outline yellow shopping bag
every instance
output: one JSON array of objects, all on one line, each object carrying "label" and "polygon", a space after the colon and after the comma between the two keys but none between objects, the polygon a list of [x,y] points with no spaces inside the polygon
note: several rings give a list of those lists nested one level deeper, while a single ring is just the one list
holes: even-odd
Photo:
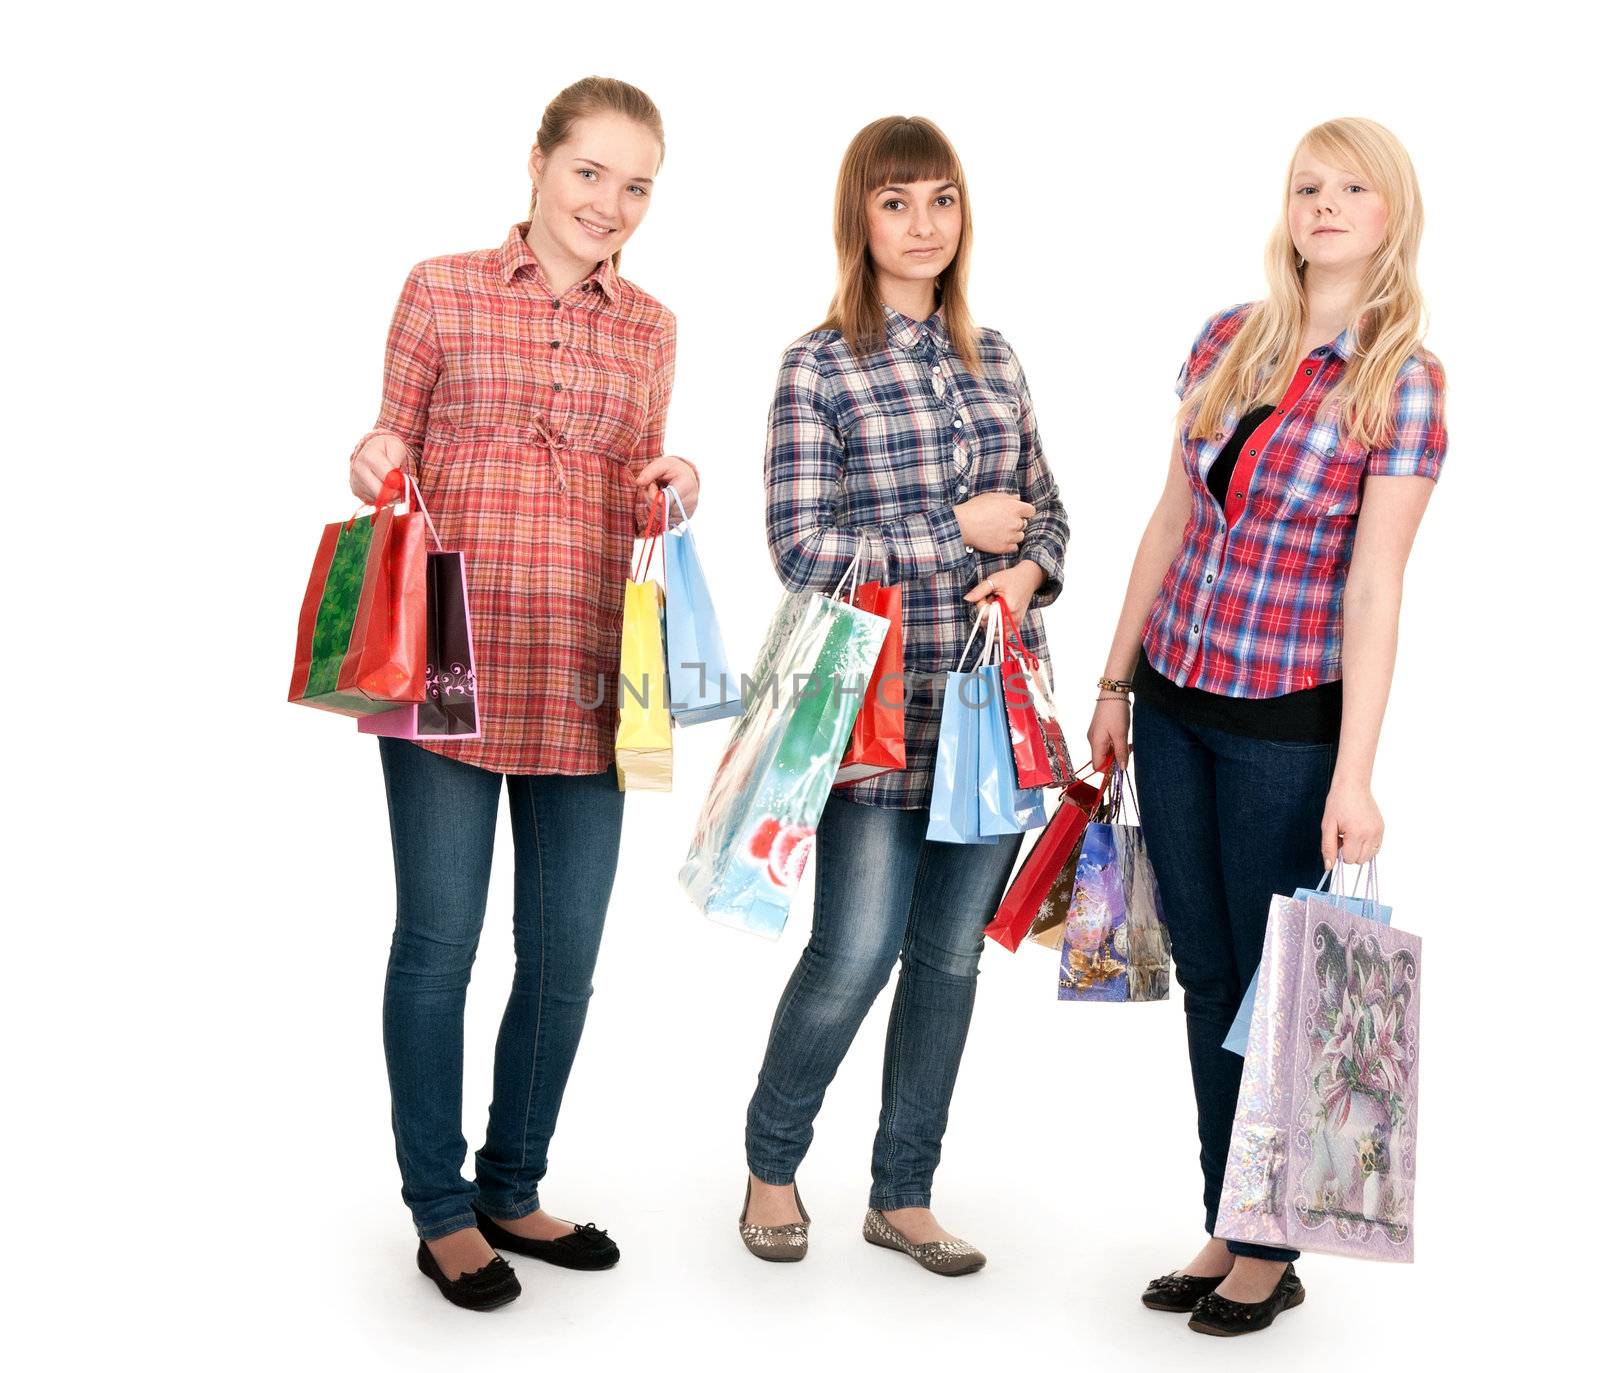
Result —
[{"label": "yellow shopping bag", "polygon": [[615,749],[619,789],[671,791],[672,774],[671,724],[665,646],[665,594],[658,582],[643,579],[657,540],[648,541],[640,564],[626,584],[618,686],[618,726]]}]

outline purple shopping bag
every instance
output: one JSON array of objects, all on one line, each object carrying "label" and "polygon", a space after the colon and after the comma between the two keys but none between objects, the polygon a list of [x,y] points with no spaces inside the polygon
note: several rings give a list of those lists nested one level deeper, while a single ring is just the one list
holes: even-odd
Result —
[{"label": "purple shopping bag", "polygon": [[1215,1234],[1225,1239],[1380,1260],[1410,1262],[1413,1256],[1413,1205],[1417,1129],[1420,939],[1313,895],[1305,900],[1274,896],[1263,952],[1256,1013],[1252,1020]]}]

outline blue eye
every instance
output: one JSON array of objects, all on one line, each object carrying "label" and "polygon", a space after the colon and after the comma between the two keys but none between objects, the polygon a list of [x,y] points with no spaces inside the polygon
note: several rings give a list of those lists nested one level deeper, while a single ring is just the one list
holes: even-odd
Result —
[{"label": "blue eye", "polygon": [[648,194],[644,187],[637,185],[629,185],[629,192],[635,193],[642,198]]},{"label": "blue eye", "polygon": [[578,173],[581,177],[597,178],[597,174],[591,168],[579,168]]},{"label": "blue eye", "polygon": [[1298,188],[1294,194],[1302,196],[1314,195],[1317,191],[1317,187],[1313,185],[1309,185]]}]

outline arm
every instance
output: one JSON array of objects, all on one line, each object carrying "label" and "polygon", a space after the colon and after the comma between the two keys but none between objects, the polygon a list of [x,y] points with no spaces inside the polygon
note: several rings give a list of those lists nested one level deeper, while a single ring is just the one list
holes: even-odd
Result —
[{"label": "arm", "polygon": [[[1120,681],[1129,679],[1138,660],[1143,628],[1170,566],[1180,551],[1191,508],[1191,495],[1179,438],[1174,439],[1165,486],[1141,539],[1129,578],[1127,589],[1103,675]],[[1121,767],[1127,765],[1130,704],[1126,695],[1098,701],[1088,731],[1092,762],[1101,763],[1113,756]]]},{"label": "arm", "polygon": [[917,580],[969,562],[960,526],[952,507],[945,507],[871,525],[844,526],[837,523],[837,509],[842,502],[846,452],[821,370],[808,350],[798,345],[785,355],[770,413],[764,468],[768,546],[775,568],[788,590],[831,590],[841,579],[861,546],[870,565],[886,568],[885,585]]},{"label": "arm", "polygon": [[360,499],[371,500],[388,469],[398,465],[416,474],[426,430],[429,402],[440,371],[441,355],[432,307],[420,264],[409,273],[392,318],[386,346],[382,400],[376,425],[357,442],[350,457],[351,488]]},{"label": "arm", "polygon": [[[652,350],[648,383],[648,410],[645,424],[627,466],[636,486],[634,518],[635,533],[643,538],[653,520],[659,520],[659,491],[666,485],[672,485],[678,492],[687,513],[692,515],[697,501],[698,482],[689,490],[692,465],[683,459],[663,457],[666,420],[675,379],[676,339],[676,319],[669,314],[662,332]],[[669,527],[679,522],[676,508],[669,511]]]},{"label": "arm", "polygon": [[1020,471],[1022,499],[1034,507],[1036,514],[1030,519],[1019,552],[1019,561],[1031,561],[1039,569],[1040,583],[1033,597],[1032,605],[1042,608],[1049,605],[1062,593],[1060,574],[1070,533],[1066,513],[1039,439],[1031,394],[1020,364],[1012,353],[1020,406],[1019,422],[1021,441]]},{"label": "arm", "polygon": [[1343,596],[1343,701],[1338,756],[1322,823],[1322,856],[1330,869],[1342,848],[1344,860],[1359,863],[1372,859],[1381,843],[1385,823],[1370,790],[1372,771],[1395,660],[1404,571],[1418,527],[1438,477],[1448,442],[1443,417],[1444,378],[1437,361],[1425,353],[1401,373],[1393,403],[1393,435],[1386,447],[1369,452],[1354,544]]}]

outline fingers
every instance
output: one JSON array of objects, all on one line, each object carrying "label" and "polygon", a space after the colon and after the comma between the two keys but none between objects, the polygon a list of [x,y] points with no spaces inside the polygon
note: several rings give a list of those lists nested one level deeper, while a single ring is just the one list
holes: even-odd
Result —
[{"label": "fingers", "polygon": [[1347,863],[1359,865],[1370,861],[1377,853],[1381,842],[1382,834],[1381,829],[1375,830],[1361,829],[1345,833],[1342,842],[1343,857]]},{"label": "fingers", "polygon": [[1321,851],[1325,871],[1332,869],[1339,855],[1340,839],[1337,819],[1330,814],[1324,816],[1321,828]]}]

